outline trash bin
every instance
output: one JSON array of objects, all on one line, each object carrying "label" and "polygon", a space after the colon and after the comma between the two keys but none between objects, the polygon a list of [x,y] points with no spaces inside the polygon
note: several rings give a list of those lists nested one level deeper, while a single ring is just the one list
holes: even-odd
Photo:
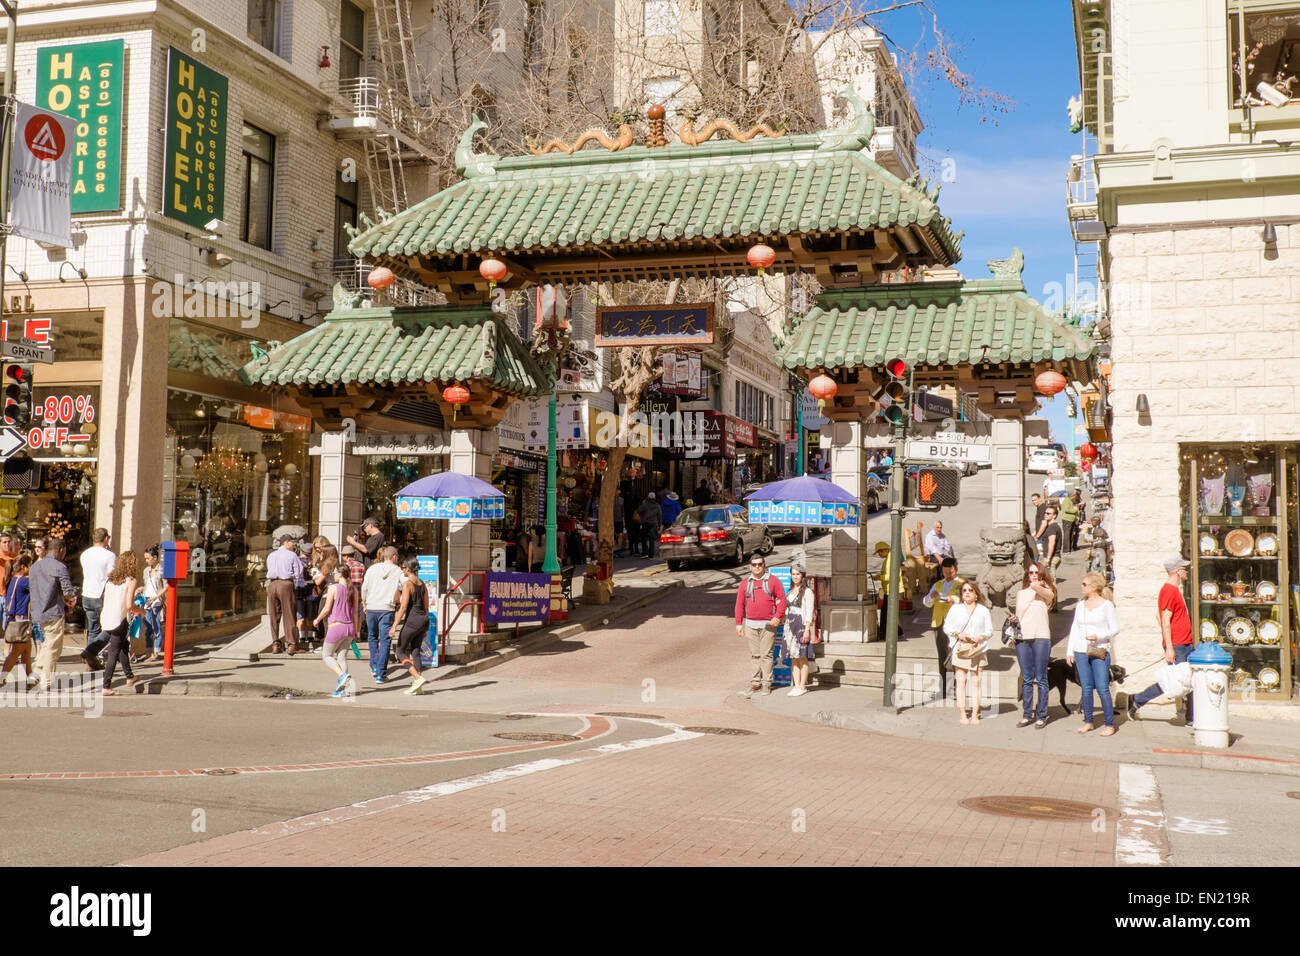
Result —
[{"label": "trash bin", "polygon": [[1194,712],[1194,742],[1199,746],[1225,748],[1229,745],[1228,686],[1232,658],[1218,643],[1206,642],[1199,645],[1188,658],[1192,673]]}]

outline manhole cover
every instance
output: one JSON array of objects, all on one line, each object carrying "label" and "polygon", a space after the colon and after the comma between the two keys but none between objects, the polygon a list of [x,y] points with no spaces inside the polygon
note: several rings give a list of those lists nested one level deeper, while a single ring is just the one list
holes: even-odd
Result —
[{"label": "manhole cover", "polygon": [[660,715],[647,714],[628,712],[599,712],[597,716],[621,718],[639,719],[660,720],[665,719]]},{"label": "manhole cover", "polygon": [[748,730],[736,728],[711,727],[705,726],[683,727],[683,729],[688,732],[703,734],[744,736],[747,735],[755,735],[756,732]]},{"label": "manhole cover", "polygon": [[557,733],[531,732],[508,733],[493,734],[495,737],[508,740],[562,742],[578,741],[582,738],[572,735]]},{"label": "manhole cover", "polygon": [[1067,822],[1089,822],[1098,816],[1098,810],[1108,818],[1119,817],[1118,811],[1093,804],[1047,797],[1000,796],[961,799],[960,806],[970,810],[997,815],[1026,819],[1036,819]]},{"label": "manhole cover", "polygon": [[240,772],[236,770],[227,768],[211,768],[203,771],[205,775],[222,776],[235,775]]}]

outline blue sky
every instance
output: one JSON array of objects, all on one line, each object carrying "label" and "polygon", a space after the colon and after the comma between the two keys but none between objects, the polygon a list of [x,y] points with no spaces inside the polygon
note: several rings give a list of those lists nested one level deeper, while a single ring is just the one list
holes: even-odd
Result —
[{"label": "blue sky", "polygon": [[[969,279],[987,278],[986,259],[1007,257],[1017,245],[1025,254],[1024,286],[1030,295],[1044,303],[1073,281],[1073,246],[1065,214],[1065,174],[1071,154],[1081,152],[1080,136],[1069,133],[1066,106],[1070,97],[1079,93],[1070,0],[930,0],[951,45],[959,47],[958,62],[978,85],[1010,97],[1015,102],[1009,113],[987,113],[959,103],[957,93],[939,79],[912,83],[912,92],[926,127],[918,143],[924,164],[935,171],[950,157],[956,181],[943,183],[939,206],[964,233],[962,261],[956,265]],[[916,41],[922,21],[913,11],[903,10],[882,17],[879,26],[906,49]],[[1064,400],[1056,400],[1046,409],[1055,440],[1071,444]]]}]

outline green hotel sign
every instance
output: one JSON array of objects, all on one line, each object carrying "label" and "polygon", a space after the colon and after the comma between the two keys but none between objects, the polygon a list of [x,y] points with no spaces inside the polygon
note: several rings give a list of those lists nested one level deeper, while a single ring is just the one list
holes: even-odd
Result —
[{"label": "green hotel sign", "polygon": [[175,48],[170,48],[168,57],[163,214],[201,228],[212,219],[223,219],[228,83],[226,77],[198,63]]},{"label": "green hotel sign", "polygon": [[37,106],[72,118],[76,122],[72,153],[71,214],[117,211],[121,208],[121,155],[123,118],[124,40],[117,40],[39,48],[37,52]]}]

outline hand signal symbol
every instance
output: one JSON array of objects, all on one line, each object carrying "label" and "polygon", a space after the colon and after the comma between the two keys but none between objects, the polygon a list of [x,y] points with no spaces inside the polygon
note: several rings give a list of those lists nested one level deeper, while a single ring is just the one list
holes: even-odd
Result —
[{"label": "hand signal symbol", "polygon": [[920,474],[919,481],[919,497],[922,502],[929,502],[932,498],[937,488],[938,483],[936,477],[931,473],[927,471]]}]

